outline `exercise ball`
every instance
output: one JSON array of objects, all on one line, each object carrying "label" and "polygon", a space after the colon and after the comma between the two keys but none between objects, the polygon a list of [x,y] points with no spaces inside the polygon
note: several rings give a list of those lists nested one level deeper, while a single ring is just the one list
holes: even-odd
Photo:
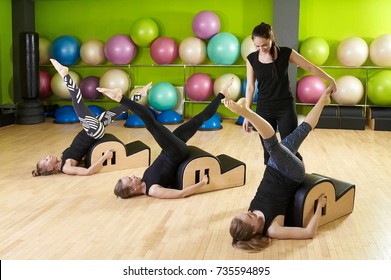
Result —
[{"label": "exercise ball", "polygon": [[389,34],[384,34],[378,37],[375,40],[374,39],[370,45],[370,58],[373,63],[378,66],[387,67],[391,66],[391,33]]},{"label": "exercise ball", "polygon": [[206,121],[200,126],[198,130],[203,131],[207,131],[218,130],[222,128],[221,121],[221,117],[217,114],[219,113],[215,113],[211,118]]},{"label": "exercise ball", "polygon": [[87,106],[94,116],[96,117],[103,113],[104,111],[100,106],[94,105],[89,105]]},{"label": "exercise ball", "polygon": [[335,102],[341,105],[348,105],[353,106],[360,102],[364,95],[364,88],[362,82],[357,78],[350,75],[346,75],[341,77],[336,80],[337,88],[338,90],[332,94],[332,98],[336,101]]},{"label": "exercise ball", "polygon": [[130,35],[133,41],[137,46],[144,47],[149,47],[152,42],[159,36],[159,29],[157,24],[153,19],[149,18],[141,18],[137,20],[131,25]]},{"label": "exercise ball", "polygon": [[344,40],[338,45],[337,50],[337,58],[340,63],[345,66],[353,66],[355,67],[360,66],[368,59],[369,49],[366,41],[359,37],[351,37]]},{"label": "exercise ball", "polygon": [[213,86],[213,90],[215,95],[222,91],[221,90],[226,83],[232,78],[234,79],[233,83],[229,89],[229,98],[235,101],[237,101],[241,96],[241,82],[240,78],[236,75],[232,73],[227,73],[221,75],[215,79]]},{"label": "exercise ball", "polygon": [[81,45],[78,39],[73,36],[65,35],[57,38],[53,41],[50,48],[50,52],[51,58],[53,58],[63,65],[67,66],[76,64],[80,58],[80,49]]},{"label": "exercise ball", "polygon": [[204,41],[196,37],[190,37],[186,38],[182,41],[181,42],[179,46],[179,56],[182,61],[186,64],[191,64],[196,65],[200,64],[205,61],[207,57],[206,44]]},{"label": "exercise ball", "polygon": [[186,81],[184,89],[185,89],[185,92],[190,99],[194,101],[204,101],[206,100],[212,95],[213,91],[213,82],[211,78],[208,74],[202,73],[195,73],[190,76]]},{"label": "exercise ball", "polygon": [[98,90],[97,92],[96,88],[99,87],[100,78],[96,76],[89,76],[81,80],[79,87],[81,91],[83,98],[88,99],[96,99],[101,97],[102,95]]},{"label": "exercise ball", "polygon": [[247,56],[251,53],[257,51],[257,49],[252,39],[252,37],[253,36],[249,35],[242,41],[241,46],[241,56],[245,62],[246,60],[247,62]]},{"label": "exercise ball", "polygon": [[116,65],[128,64],[135,58],[137,51],[136,46],[130,37],[126,35],[121,34],[117,34],[109,38],[104,47],[104,53],[107,59],[112,63]]},{"label": "exercise ball", "polygon": [[[61,99],[71,99],[71,97],[67,87],[62,78],[58,73],[57,73],[52,76],[51,83],[51,87],[54,94]],[[79,75],[75,72],[73,71],[69,71],[69,74],[74,82],[78,85],[80,83],[80,79]]]},{"label": "exercise ball", "polygon": [[304,121],[305,117],[304,115],[299,114],[297,115],[298,125],[300,124]]},{"label": "exercise ball", "polygon": [[391,106],[391,70],[382,70],[377,72],[369,78],[368,83],[368,98],[374,105],[387,106]]},{"label": "exercise ball", "polygon": [[39,37],[39,65],[50,64],[50,57],[51,59],[50,52],[50,48],[51,44],[49,40],[44,38]]},{"label": "exercise ball", "polygon": [[143,128],[145,127],[145,123],[143,121],[139,116],[135,114],[131,114],[126,120],[124,126],[130,128]]},{"label": "exercise ball", "polygon": [[[255,80],[254,90],[253,97],[253,102],[256,102],[258,99],[258,82],[259,81]],[[244,79],[242,83],[242,87],[241,92],[243,97],[246,97],[246,91],[247,83],[247,79]]]},{"label": "exercise ball", "polygon": [[90,65],[100,65],[105,63],[106,61],[106,57],[104,51],[105,43],[102,41],[94,39],[93,39],[83,42],[80,49],[80,55],[81,59],[85,64]]},{"label": "exercise ball", "polygon": [[46,71],[42,70],[39,71],[40,79],[39,96],[40,98],[44,98],[48,97],[52,94],[51,83],[52,76]]},{"label": "exercise ball", "polygon": [[163,124],[177,124],[183,122],[183,119],[181,115],[177,112],[173,110],[166,110],[162,112],[156,117],[157,121]]},{"label": "exercise ball", "polygon": [[216,64],[230,65],[235,63],[239,56],[240,50],[240,44],[237,38],[233,34],[225,32],[223,32],[215,35],[210,39],[207,45],[207,53],[210,59]]},{"label": "exercise ball", "polygon": [[55,115],[54,123],[63,124],[75,123],[79,122],[79,119],[73,107],[69,105],[66,105],[61,107],[56,110]]},{"label": "exercise ball", "polygon": [[305,103],[314,104],[318,101],[322,94],[326,89],[327,88],[325,82],[320,78],[316,76],[312,75],[302,77],[298,82],[297,85],[297,96],[300,102]]},{"label": "exercise ball", "polygon": [[194,33],[198,38],[203,39],[209,39],[220,31],[220,21],[218,16],[214,13],[210,11],[201,11],[194,16],[192,23],[192,29]]},{"label": "exercise ball", "polygon": [[326,40],[325,39],[321,37],[314,36],[308,38],[303,41],[300,47],[300,54],[306,58],[308,60],[316,65],[323,65],[326,61],[328,58],[330,49],[328,44]]},{"label": "exercise ball", "polygon": [[100,79],[99,86],[99,87],[106,88],[114,89],[115,88],[119,88],[121,89],[123,94],[127,93],[131,84],[131,82],[129,76],[124,70],[118,69],[112,69],[105,72],[104,72]]},{"label": "exercise ball", "polygon": [[[145,106],[148,105],[148,97],[146,96],[142,96],[140,100],[136,101],[136,102]],[[136,87],[132,89],[129,95],[129,98],[131,98],[140,91],[142,87]]]},{"label": "exercise ball", "polygon": [[167,82],[159,82],[152,86],[148,95],[148,99],[150,106],[152,106],[155,110],[159,111],[163,111],[172,109],[176,106],[178,99],[178,95],[177,90],[171,83]]},{"label": "exercise ball", "polygon": [[159,38],[158,38],[152,42],[150,50],[150,54],[153,60],[158,64],[170,64],[174,62],[177,58],[178,56],[179,49],[178,45],[174,39],[166,37],[161,37]]}]

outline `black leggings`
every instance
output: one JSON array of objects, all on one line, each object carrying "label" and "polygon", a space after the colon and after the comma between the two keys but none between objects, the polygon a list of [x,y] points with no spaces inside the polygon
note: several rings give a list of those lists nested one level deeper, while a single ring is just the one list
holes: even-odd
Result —
[{"label": "black leggings", "polygon": [[82,94],[78,86],[73,80],[68,73],[63,79],[67,87],[72,99],[72,103],[76,113],[87,135],[94,139],[99,139],[103,137],[105,133],[105,127],[112,122],[121,114],[128,109],[123,106],[116,107],[102,113],[96,117],[94,115],[84,103],[83,101]]},{"label": "black leggings", "polygon": [[188,147],[186,143],[197,131],[201,125],[215,114],[224,96],[223,94],[219,93],[207,107],[200,113],[178,127],[172,132],[167,128],[156,120],[150,111],[142,105],[124,96],[123,95],[120,103],[130,110],[131,110],[142,119],[148,131],[149,131],[163,151],[173,162],[182,162],[184,158],[188,155]]}]

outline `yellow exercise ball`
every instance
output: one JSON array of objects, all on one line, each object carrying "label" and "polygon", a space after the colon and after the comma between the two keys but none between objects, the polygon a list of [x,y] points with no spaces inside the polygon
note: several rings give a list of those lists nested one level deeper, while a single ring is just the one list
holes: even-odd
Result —
[{"label": "yellow exercise ball", "polygon": [[232,73],[221,74],[214,82],[213,87],[214,94],[216,95],[220,92],[222,88],[229,80],[229,79],[233,78],[234,80],[230,88],[229,89],[230,94],[229,96],[232,100],[237,101],[241,96],[241,82],[240,78],[236,75]]},{"label": "yellow exercise ball", "polygon": [[[136,94],[142,89],[142,86],[136,86],[136,87],[132,89],[129,95],[129,98],[131,98]],[[142,105],[147,106],[148,104],[148,96],[146,95],[147,96],[142,96],[140,100],[136,102]]]},{"label": "yellow exercise ball", "polygon": [[200,64],[205,61],[207,57],[206,44],[204,41],[196,37],[189,37],[187,38],[186,38],[180,43],[179,48],[179,56],[182,61],[186,64],[191,64],[196,65]]},{"label": "yellow exercise ball", "polygon": [[51,42],[47,39],[39,37],[39,65],[51,64],[50,63],[50,58],[51,58],[50,54],[50,50]]},{"label": "yellow exercise ball", "polygon": [[[61,99],[71,99],[71,97],[67,87],[62,78],[57,72],[56,74],[54,74],[51,80],[51,87],[52,91],[55,95]],[[76,84],[80,84],[80,79],[79,75],[75,72],[69,70],[69,74],[73,80]]]},{"label": "yellow exercise ball", "polygon": [[247,56],[251,53],[257,51],[257,49],[252,39],[252,37],[253,36],[249,35],[242,41],[241,46],[241,55],[244,61],[248,60],[247,59]]},{"label": "yellow exercise ball", "polygon": [[112,69],[103,73],[100,80],[99,86],[103,88],[111,88],[109,89],[119,88],[121,89],[123,94],[127,94],[129,89],[131,85],[131,82],[129,76],[124,70],[118,69]]},{"label": "yellow exercise ball", "polygon": [[81,46],[80,51],[80,56],[83,62],[87,64],[88,65],[100,65],[105,63],[106,62],[106,58],[104,52],[104,47],[105,45],[103,41],[94,39],[90,39],[92,40],[85,41]]}]

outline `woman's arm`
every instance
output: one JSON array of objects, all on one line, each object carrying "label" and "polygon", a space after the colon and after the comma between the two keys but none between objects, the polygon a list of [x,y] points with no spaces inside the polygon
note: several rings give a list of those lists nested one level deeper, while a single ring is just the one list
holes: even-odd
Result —
[{"label": "woman's arm", "polygon": [[312,238],[316,235],[322,211],[322,209],[326,204],[327,199],[324,193],[318,198],[318,202],[316,210],[313,216],[308,224],[305,228],[297,227],[286,227],[282,225],[281,220],[275,219],[272,224],[269,228],[267,234],[268,232],[269,237],[277,239],[307,239]]},{"label": "woman's arm", "polygon": [[157,198],[166,199],[170,199],[183,198],[189,196],[193,194],[199,189],[207,184],[208,180],[208,176],[204,175],[201,181],[193,185],[185,187],[181,190],[165,188],[164,187],[157,184],[152,185],[149,191],[149,196]]},{"label": "woman's arm", "polygon": [[64,173],[70,175],[88,176],[97,173],[101,168],[105,160],[112,158],[113,154],[113,150],[109,149],[111,150],[106,150],[102,157],[101,157],[88,168],[86,168],[78,166],[72,164],[72,160],[67,160],[64,165],[62,171]]},{"label": "woman's arm", "polygon": [[[250,108],[251,109],[253,102],[254,95],[255,89],[255,74],[252,66],[248,60],[247,58],[246,63],[246,90],[245,96],[246,98],[246,106]],[[249,127],[249,123],[247,119],[244,119],[242,124],[243,130],[247,132],[252,131]]]}]

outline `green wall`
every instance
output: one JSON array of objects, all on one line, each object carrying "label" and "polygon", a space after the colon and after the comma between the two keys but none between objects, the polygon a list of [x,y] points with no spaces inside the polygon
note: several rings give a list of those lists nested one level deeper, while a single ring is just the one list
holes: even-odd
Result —
[{"label": "green wall", "polygon": [[0,0],[0,60],[0,105],[7,104],[14,104],[13,100],[12,79],[13,75],[12,58],[11,45],[12,47],[12,19],[11,0]]}]

